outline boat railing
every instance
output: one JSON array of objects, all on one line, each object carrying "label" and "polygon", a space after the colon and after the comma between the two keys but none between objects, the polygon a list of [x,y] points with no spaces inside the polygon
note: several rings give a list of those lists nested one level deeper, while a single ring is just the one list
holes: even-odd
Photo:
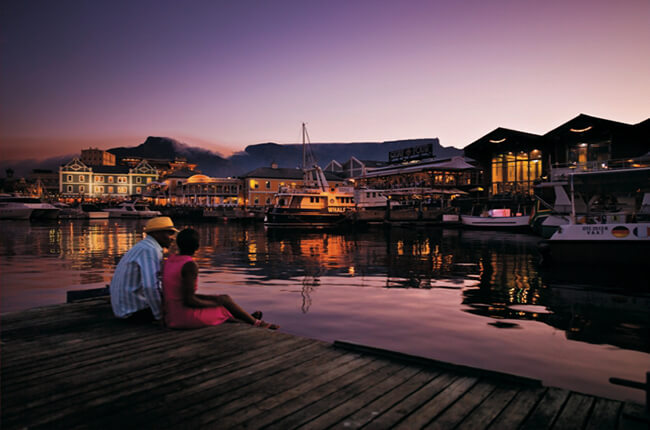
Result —
[{"label": "boat railing", "polygon": [[550,181],[566,180],[568,176],[575,173],[596,172],[619,170],[624,170],[635,169],[643,167],[650,167],[647,163],[641,163],[637,160],[627,158],[629,159],[613,159],[601,161],[595,161],[577,162],[562,164],[557,163],[551,166],[550,177]]}]

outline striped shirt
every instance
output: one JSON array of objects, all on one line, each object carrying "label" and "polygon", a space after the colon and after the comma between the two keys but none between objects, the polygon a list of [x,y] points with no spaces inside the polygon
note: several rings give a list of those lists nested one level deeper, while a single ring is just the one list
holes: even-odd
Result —
[{"label": "striped shirt", "polygon": [[156,319],[162,319],[160,283],[159,279],[163,250],[159,243],[152,236],[148,236],[135,245],[122,257],[115,270],[110,286],[110,295],[112,308],[115,315],[120,318],[125,318],[137,311],[150,308]]}]

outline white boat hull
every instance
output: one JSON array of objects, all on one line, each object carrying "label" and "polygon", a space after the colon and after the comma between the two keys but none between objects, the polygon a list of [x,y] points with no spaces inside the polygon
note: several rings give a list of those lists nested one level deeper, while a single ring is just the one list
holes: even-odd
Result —
[{"label": "white boat hull", "polygon": [[489,229],[496,228],[528,228],[529,216],[525,215],[520,216],[498,217],[487,216],[483,217],[479,216],[461,215],[461,222],[464,226]]},{"label": "white boat hull", "polygon": [[616,223],[614,224],[572,224],[560,226],[558,230],[551,238],[540,243],[540,250],[545,259],[557,263],[573,263],[577,262],[599,264],[647,264],[650,256],[650,223]]}]

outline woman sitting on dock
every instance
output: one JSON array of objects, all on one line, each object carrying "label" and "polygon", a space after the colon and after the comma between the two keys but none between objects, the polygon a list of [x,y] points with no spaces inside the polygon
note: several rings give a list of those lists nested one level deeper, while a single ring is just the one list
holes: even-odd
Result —
[{"label": "woman sitting on dock", "polygon": [[176,242],[180,253],[169,257],[163,266],[163,295],[165,324],[171,328],[197,328],[207,326],[218,325],[229,320],[237,320],[262,328],[276,329],[280,326],[261,321],[261,312],[255,312],[251,315],[244,310],[227,295],[204,295],[196,294],[198,275],[198,266],[192,257],[199,246],[199,236],[197,231],[187,228],[177,235]]}]

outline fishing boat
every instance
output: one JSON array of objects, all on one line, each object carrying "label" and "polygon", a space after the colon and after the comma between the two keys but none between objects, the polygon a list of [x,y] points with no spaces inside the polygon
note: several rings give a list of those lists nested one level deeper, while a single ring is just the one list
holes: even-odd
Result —
[{"label": "fishing boat", "polygon": [[516,213],[513,215],[510,209],[490,209],[477,216],[469,215],[461,215],[461,224],[468,227],[491,229],[500,229],[504,228],[513,229],[524,229],[529,228],[529,216],[520,213]]},{"label": "fishing boat", "polygon": [[285,186],[280,188],[274,199],[273,204],[265,214],[264,225],[271,228],[286,227],[326,228],[339,226],[349,221],[355,208],[355,196],[353,187],[330,187],[323,171],[316,163],[313,154],[307,155],[308,136],[304,122],[302,126],[303,162],[303,183],[295,187]]},{"label": "fishing boat", "polygon": [[124,202],[114,208],[108,208],[103,210],[109,213],[109,218],[152,218],[161,215],[162,212],[151,210],[145,204],[137,202]]}]

